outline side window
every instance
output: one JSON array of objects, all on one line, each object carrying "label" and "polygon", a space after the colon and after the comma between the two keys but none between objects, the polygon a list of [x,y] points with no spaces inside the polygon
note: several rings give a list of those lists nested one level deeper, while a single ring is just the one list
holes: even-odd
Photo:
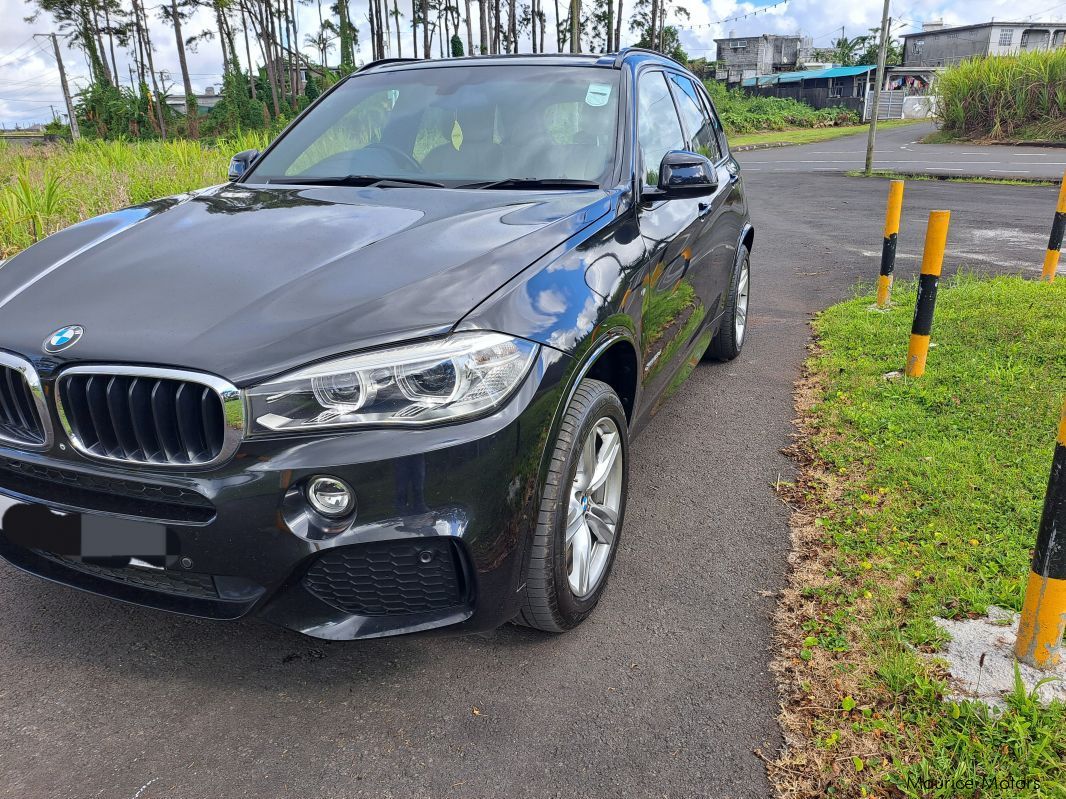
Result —
[{"label": "side window", "polygon": [[672,73],[670,78],[675,85],[679,108],[687,129],[692,138],[691,146],[693,150],[715,162],[721,158],[716,134],[712,118],[701,101],[697,88],[689,78]]},{"label": "side window", "polygon": [[642,159],[645,185],[657,186],[659,168],[663,157],[670,150],[685,149],[684,136],[664,73],[656,71],[642,73],[638,82],[638,142]]}]

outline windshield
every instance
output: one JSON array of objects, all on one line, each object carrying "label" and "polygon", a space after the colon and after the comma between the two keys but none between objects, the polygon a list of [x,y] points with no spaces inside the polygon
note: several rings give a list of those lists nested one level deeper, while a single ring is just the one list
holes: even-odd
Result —
[{"label": "windshield", "polygon": [[451,187],[516,179],[536,181],[603,181],[613,167],[618,109],[618,70],[588,67],[501,66],[497,64],[426,68],[371,73],[353,77],[327,96],[269,152],[248,176],[246,182],[311,183],[373,178],[419,181]]}]

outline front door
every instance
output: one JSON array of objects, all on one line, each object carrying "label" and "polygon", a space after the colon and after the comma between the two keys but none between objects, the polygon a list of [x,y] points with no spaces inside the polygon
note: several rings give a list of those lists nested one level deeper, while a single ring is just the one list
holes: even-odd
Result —
[{"label": "front door", "polygon": [[[705,228],[708,198],[698,197],[665,200],[648,197],[638,209],[638,222],[648,255],[641,280],[642,308],[641,359],[646,410],[653,408],[672,377],[684,363],[692,342],[707,321],[707,298],[696,287],[703,280],[699,273],[703,267],[701,235]],[[649,70],[640,73],[637,82],[637,102],[638,154],[642,179],[648,188],[656,188],[661,160],[668,151],[687,149],[686,139],[665,71]]]}]

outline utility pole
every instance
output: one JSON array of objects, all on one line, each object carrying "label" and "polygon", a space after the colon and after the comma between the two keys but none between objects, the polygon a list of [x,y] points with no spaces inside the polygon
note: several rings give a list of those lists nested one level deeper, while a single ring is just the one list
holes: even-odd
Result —
[{"label": "utility pole", "polygon": [[884,0],[881,28],[881,37],[878,54],[878,61],[876,71],[876,84],[874,92],[865,163],[865,174],[869,177],[872,173],[876,135],[882,86],[884,82],[884,74],[887,55],[888,40],[890,35],[890,0]]},{"label": "utility pole", "polygon": [[581,0],[571,0],[570,53],[580,53],[580,22]]},{"label": "utility pole", "polygon": [[80,132],[78,127],[73,104],[69,89],[56,34],[52,33],[50,34],[34,34],[34,37],[45,36],[50,37],[52,42],[55,56],[58,66],[61,81],[61,85],[67,110],[71,132],[72,140],[77,141],[80,137]]}]

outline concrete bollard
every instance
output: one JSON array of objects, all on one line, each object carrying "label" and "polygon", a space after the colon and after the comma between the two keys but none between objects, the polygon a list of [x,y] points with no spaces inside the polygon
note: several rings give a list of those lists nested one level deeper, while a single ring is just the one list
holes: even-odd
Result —
[{"label": "concrete bollard", "polygon": [[929,346],[934,311],[939,280],[941,274],[950,218],[950,210],[935,210],[930,212],[918,287],[918,292],[913,321],[905,372],[908,377],[919,377],[924,374]]},{"label": "concrete bollard", "polygon": [[1063,404],[1050,477],[1019,625],[1015,654],[1020,661],[1040,669],[1050,669],[1062,661],[1061,644],[1066,625],[1066,404]]},{"label": "concrete bollard", "polygon": [[878,308],[883,308],[888,304],[892,283],[904,189],[904,181],[900,180],[891,181],[885,220],[883,246],[877,292],[877,304]]},{"label": "concrete bollard", "polygon": [[1064,175],[1059,194],[1049,242],[1043,265],[1042,280],[1050,282],[1054,280],[1060,258],[1060,254],[1064,236],[1066,232],[1066,173]]}]

